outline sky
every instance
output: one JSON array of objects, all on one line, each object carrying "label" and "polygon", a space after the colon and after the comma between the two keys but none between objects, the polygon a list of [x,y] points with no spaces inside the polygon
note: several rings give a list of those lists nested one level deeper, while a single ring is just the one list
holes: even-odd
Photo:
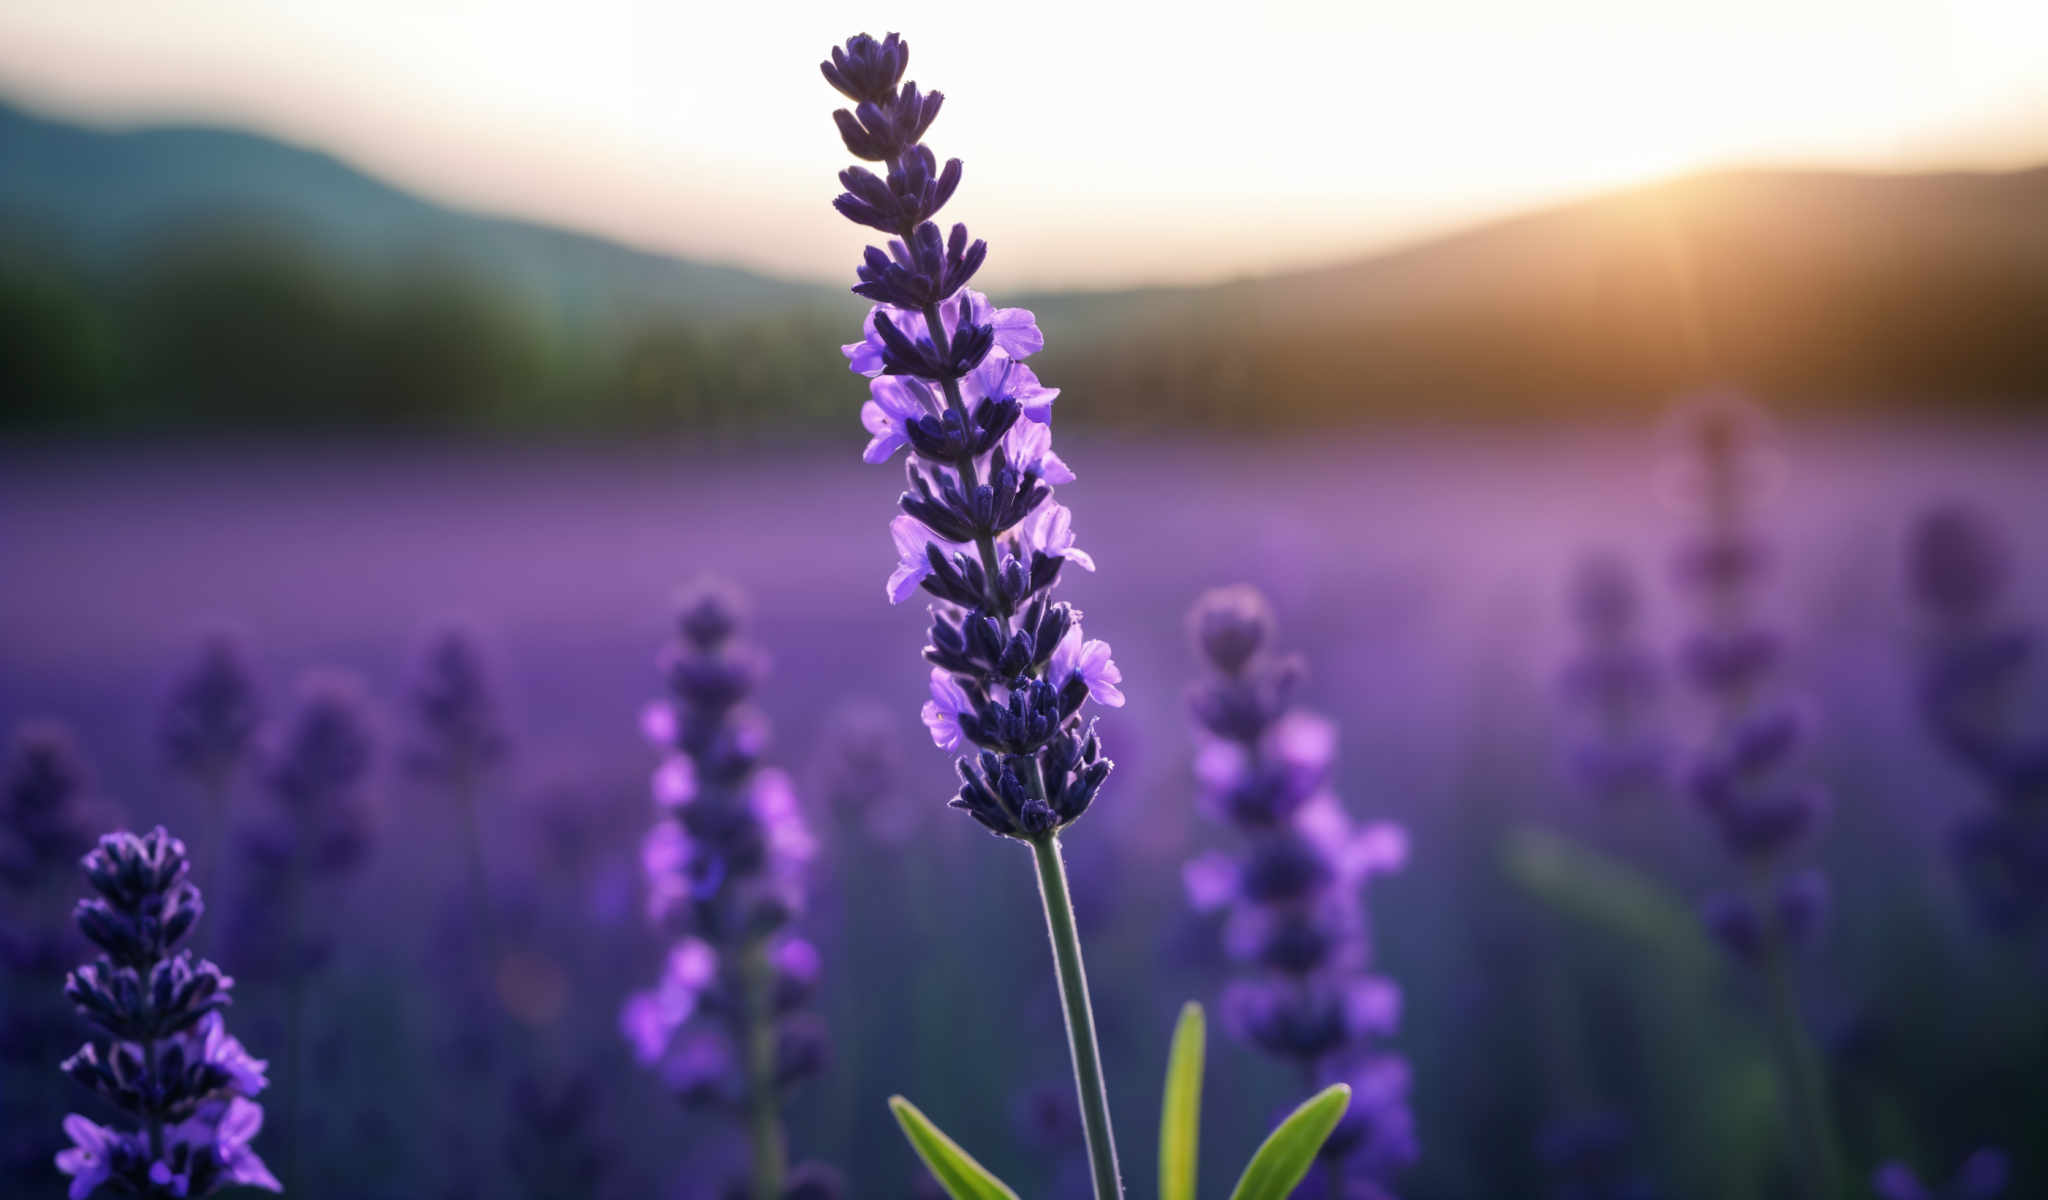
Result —
[{"label": "sky", "polygon": [[838,99],[815,70],[828,47],[851,32],[901,30],[913,45],[910,77],[948,97],[928,144],[966,163],[966,181],[946,213],[992,243],[987,278],[1006,285],[1101,287],[1202,281],[1332,261],[1497,214],[1699,167],[1754,163],[1892,170],[2017,167],[2048,160],[2048,3],[2035,0],[1378,0],[1334,4],[902,3],[688,3],[677,0],[0,0],[0,94],[46,112],[117,126],[192,119],[240,126],[328,151],[389,180],[453,204],[565,224],[645,247],[797,277],[837,280],[866,238],[826,207],[847,158],[828,118]]}]

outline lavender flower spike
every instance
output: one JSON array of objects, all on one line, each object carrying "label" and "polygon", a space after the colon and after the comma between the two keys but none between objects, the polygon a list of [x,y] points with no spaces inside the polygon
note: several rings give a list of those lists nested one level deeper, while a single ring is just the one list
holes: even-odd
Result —
[{"label": "lavender flower spike", "polygon": [[1062,992],[1097,1197],[1121,1195],[1104,1088],[1057,834],[1085,814],[1112,768],[1084,707],[1122,705],[1121,677],[1107,644],[1083,635],[1079,610],[1052,595],[1066,566],[1095,570],[1094,560],[1077,548],[1071,515],[1051,494],[1075,474],[1052,449],[1050,422],[1056,390],[1045,387],[1023,360],[1045,346],[1032,312],[998,307],[967,285],[987,258],[987,246],[959,223],[944,232],[934,220],[962,177],[959,160],[939,161],[922,142],[944,99],[903,80],[910,47],[896,33],[879,40],[863,34],[834,49],[821,72],[855,107],[833,113],[847,151],[882,168],[848,167],[834,207],[848,219],[888,235],[886,247],[868,247],[852,291],[874,302],[857,340],[841,347],[852,371],[870,381],[860,420],[870,435],[863,457],[876,464],[905,449],[908,486],[891,530],[898,560],[886,590],[895,604],[921,589],[932,597],[928,660],[935,668],[924,719],[939,747],[954,755],[962,786],[953,802],[994,834],[1028,843],[1034,850]]},{"label": "lavender flower spike", "polygon": [[102,952],[96,961],[79,967],[66,979],[65,994],[100,1034],[64,1063],[64,1071],[138,1126],[124,1131],[73,1113],[63,1123],[73,1145],[56,1156],[57,1167],[71,1178],[70,1200],[82,1200],[105,1189],[156,1200],[203,1196],[230,1186],[283,1190],[251,1145],[262,1126],[263,1110],[252,1098],[267,1085],[266,1063],[252,1058],[222,1023],[233,982],[211,963],[176,948],[204,910],[181,843],[160,826],[147,835],[109,833],[82,862],[95,895],[78,903],[78,927]]},{"label": "lavender flower spike", "polygon": [[1184,875],[1190,901],[1200,912],[1221,914],[1224,946],[1243,971],[1222,996],[1222,1016],[1238,1036],[1323,1084],[1345,1082],[1353,1088],[1350,1108],[1322,1149],[1318,1168],[1330,1193],[1384,1195],[1393,1175],[1414,1162],[1419,1153],[1407,1100],[1410,1076],[1407,1061],[1378,1045],[1397,1026],[1401,996],[1393,982],[1369,972],[1370,948],[1363,890],[1370,877],[1402,867],[1408,846],[1405,831],[1393,824],[1354,825],[1329,788],[1336,734],[1329,722],[1293,707],[1293,693],[1303,674],[1300,659],[1271,652],[1274,616],[1258,590],[1243,585],[1210,591],[1198,599],[1189,618],[1193,638],[1210,671],[1195,687],[1190,702],[1205,739],[1196,765],[1207,811],[1236,834],[1241,848],[1202,856],[1188,863]]},{"label": "lavender flower spike", "polygon": [[817,950],[792,927],[804,910],[815,843],[786,774],[761,763],[768,744],[765,720],[748,701],[768,669],[765,655],[740,636],[744,611],[737,593],[721,583],[699,583],[685,593],[676,636],[660,653],[669,693],[644,710],[641,729],[662,759],[650,782],[656,818],[642,845],[650,919],[672,939],[656,984],[626,999],[619,1026],[639,1061],[658,1072],[678,1100],[687,1106],[722,1110],[745,1126],[751,1149],[751,1173],[740,1193],[761,1200],[820,1195],[833,1175],[817,1167],[788,1165],[781,1109],[791,1087],[823,1069],[827,1049],[823,1025],[807,1010],[821,970]]},{"label": "lavender flower spike", "polygon": [[2002,531],[1972,508],[1948,502],[1921,515],[1908,550],[1908,583],[1924,619],[1919,697],[1925,722],[1941,747],[1978,782],[1988,802],[1963,818],[1953,830],[1951,845],[1966,892],[1986,927],[2003,934],[2039,937],[2048,926],[2048,824],[2042,800],[2048,796],[2048,738],[2035,733],[2024,704],[2038,633],[2003,612],[2011,571],[2010,553]]},{"label": "lavender flower spike", "polygon": [[1667,766],[1667,748],[1658,726],[1658,701],[1662,680],[1651,650],[1643,644],[1640,628],[1641,596],[1634,576],[1620,557],[1603,553],[1582,560],[1570,584],[1569,609],[1580,643],[1564,672],[1562,687],[1579,730],[1571,750],[1571,766],[1586,790],[1601,801],[1616,804],[1653,799],[1662,794]]},{"label": "lavender flower spike", "polygon": [[1773,1004],[1783,1078],[1805,1167],[1807,1193],[1820,1197],[1841,1194],[1841,1154],[1819,1054],[1805,1028],[1789,972],[1794,951],[1815,936],[1828,908],[1828,882],[1817,868],[1791,866],[1826,818],[1826,793],[1795,776],[1800,753],[1809,736],[1809,711],[1786,687],[1781,677],[1782,641],[1760,618],[1761,590],[1773,558],[1756,511],[1778,464],[1773,434],[1764,412],[1737,396],[1716,392],[1680,408],[1672,428],[1676,436],[1675,480],[1695,526],[1678,559],[1679,578],[1699,614],[1694,634],[1683,648],[1682,665],[1711,721],[1689,767],[1688,790],[1713,827],[1741,883],[1706,902],[1705,923],[1733,957],[1756,970]]}]

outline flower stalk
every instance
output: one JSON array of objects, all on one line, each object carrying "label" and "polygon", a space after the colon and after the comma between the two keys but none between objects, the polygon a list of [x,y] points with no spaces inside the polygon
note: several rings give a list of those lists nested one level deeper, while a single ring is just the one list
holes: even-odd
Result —
[{"label": "flower stalk", "polygon": [[1031,840],[1035,866],[1057,974],[1095,1195],[1099,1198],[1123,1195],[1111,1124],[1106,1085],[1079,940],[1059,840],[1055,833]]},{"label": "flower stalk", "polygon": [[910,49],[896,33],[878,40],[863,34],[832,50],[821,74],[852,106],[832,114],[849,153],[884,170],[848,167],[833,205],[844,217],[888,236],[887,248],[868,247],[853,292],[873,302],[859,341],[841,347],[852,371],[870,381],[861,420],[871,437],[862,457],[877,465],[905,450],[908,485],[890,529],[899,560],[885,590],[894,604],[922,591],[931,596],[930,697],[921,714],[938,748],[954,754],[962,787],[952,802],[993,834],[1032,846],[1054,956],[1098,1200],[1121,1196],[1103,1074],[1057,834],[1088,810],[1112,768],[1084,705],[1122,705],[1121,678],[1106,643],[1084,637],[1078,610],[1052,596],[1066,565],[1093,572],[1094,560],[1075,546],[1071,515],[1051,494],[1075,474],[1052,449],[1051,410],[1059,391],[1042,386],[1024,360],[1045,345],[1031,312],[997,308],[967,285],[985,260],[988,247],[957,223],[944,233],[933,219],[961,181],[959,159],[943,164],[922,142],[945,98],[903,80]]}]

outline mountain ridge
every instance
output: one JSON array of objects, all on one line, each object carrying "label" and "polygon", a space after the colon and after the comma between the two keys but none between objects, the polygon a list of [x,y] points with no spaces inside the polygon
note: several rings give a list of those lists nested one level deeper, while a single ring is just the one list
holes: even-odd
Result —
[{"label": "mountain ridge", "polygon": [[[1794,403],[2043,406],[2048,368],[2048,165],[2003,172],[1878,173],[1773,167],[1718,167],[1528,210],[1323,265],[1202,284],[1004,295],[1055,331],[1044,359],[1046,377],[1117,397],[1094,420],[1336,424],[1372,419],[1613,415],[1707,384],[1737,383]],[[441,205],[325,153],[247,132],[184,124],[105,132],[0,106],[0,275],[12,250],[56,264],[0,300],[0,340],[70,358],[22,370],[79,389],[159,388],[141,408],[173,422],[451,423],[513,421],[521,428],[657,427],[664,421],[771,425],[829,419],[845,376],[836,356],[811,350],[837,341],[863,305],[844,290],[627,246],[599,235]],[[298,362],[394,353],[406,359],[274,404]],[[232,379],[203,365],[238,344],[273,349]],[[138,406],[101,397],[95,421],[119,423]],[[373,402],[351,393],[395,375],[408,383]],[[24,408],[61,424],[68,400],[46,397]],[[131,329],[135,288],[154,281],[141,330]],[[162,268],[167,243],[198,260]]]}]

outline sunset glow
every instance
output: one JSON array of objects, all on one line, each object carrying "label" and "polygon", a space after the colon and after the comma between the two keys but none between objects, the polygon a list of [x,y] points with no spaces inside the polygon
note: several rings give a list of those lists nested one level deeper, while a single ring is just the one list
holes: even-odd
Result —
[{"label": "sunset glow", "polygon": [[[1706,165],[1760,162],[1893,168],[2016,166],[2048,156],[2048,8],[2021,0],[1669,3],[1456,1],[1442,4],[1285,4],[1204,14],[1182,5],[1171,19],[1099,5],[1039,4],[1024,21],[1011,6],[893,4],[870,20],[911,35],[924,71],[976,82],[949,102],[948,137],[971,143],[974,210],[1008,250],[990,269],[1007,283],[1100,285],[1209,278],[1330,259],[1496,212]],[[690,6],[611,0],[579,5],[207,2],[153,8],[18,0],[0,12],[0,94],[41,109],[119,124],[192,118],[250,127],[333,152],[401,184],[459,203],[570,224],[643,245],[788,274],[810,274],[858,235],[817,219],[816,179],[841,153],[810,92],[788,77],[848,19],[841,4]]]}]

